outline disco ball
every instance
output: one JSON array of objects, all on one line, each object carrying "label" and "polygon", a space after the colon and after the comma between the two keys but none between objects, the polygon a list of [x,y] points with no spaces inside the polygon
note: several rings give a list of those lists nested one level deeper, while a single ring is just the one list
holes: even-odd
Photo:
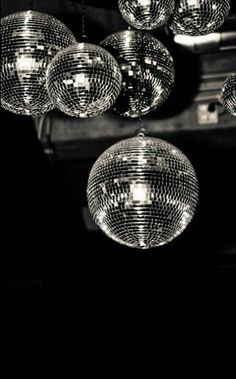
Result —
[{"label": "disco ball", "polygon": [[119,5],[119,9],[124,19],[132,26],[137,29],[144,29],[149,30],[157,28],[165,24],[168,20],[174,10],[175,0],[119,0],[118,5]]},{"label": "disco ball", "polygon": [[161,246],[169,242],[182,233],[190,222],[194,214],[198,199],[198,181],[194,170],[190,162],[184,154],[171,144],[156,138],[136,136],[122,141],[110,147],[96,161],[90,173],[87,190],[89,209],[94,220],[106,235],[117,242],[130,247],[144,249]]},{"label": "disco ball", "polygon": [[194,36],[206,35],[215,31],[223,24],[229,12],[230,8],[230,0],[177,0],[175,9],[170,21],[170,27],[175,34],[182,34]]},{"label": "disco ball", "polygon": [[52,16],[38,12],[32,11],[24,11],[7,16],[1,19],[1,105],[6,109],[17,114],[32,115],[38,115],[46,112],[53,108],[46,89],[46,70],[49,63],[57,52],[71,45],[76,43],[76,39],[68,28],[58,20]]},{"label": "disco ball", "polygon": [[135,30],[126,30],[111,34],[100,44],[115,57],[119,64],[122,74],[122,88],[121,93],[113,108],[119,115],[130,117],[136,117],[147,114],[154,110],[164,102],[168,97],[173,87],[174,81],[174,68],[173,59],[164,45],[150,34]]},{"label": "disco ball", "polygon": [[234,116],[236,116],[236,74],[234,74],[227,78],[227,79],[224,84],[221,95],[221,101],[226,110]]},{"label": "disco ball", "polygon": [[54,58],[49,67],[47,75],[47,82],[49,95],[58,108],[63,112],[71,116],[78,117],[93,117],[104,112],[112,106],[120,92],[122,76],[118,64],[111,54],[99,46],[87,43],[80,43],[70,47],[61,52]]}]

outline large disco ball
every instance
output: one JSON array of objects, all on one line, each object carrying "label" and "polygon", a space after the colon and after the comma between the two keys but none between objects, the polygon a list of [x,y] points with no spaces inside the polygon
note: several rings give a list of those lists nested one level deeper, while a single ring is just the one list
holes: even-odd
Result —
[{"label": "large disco ball", "polygon": [[50,61],[57,52],[71,45],[76,43],[76,39],[68,28],[58,20],[52,16],[38,12],[32,11],[24,11],[7,16],[1,19],[1,105],[6,109],[17,114],[32,115],[38,115],[46,112],[53,108],[53,104],[49,98],[46,88],[46,70]]},{"label": "large disco ball", "polygon": [[93,117],[104,112],[112,106],[120,92],[122,76],[118,64],[111,54],[99,46],[87,43],[80,43],[70,47],[61,52],[54,58],[49,67],[47,75],[47,82],[49,95],[58,108],[63,112],[71,116],[78,117]]},{"label": "large disco ball", "polygon": [[111,34],[100,44],[111,53],[115,57],[119,64],[122,74],[122,89],[119,97],[113,108],[119,115],[130,117],[136,117],[147,114],[154,110],[164,102],[168,97],[173,87],[174,81],[174,68],[173,59],[164,45],[158,40],[149,34],[141,31],[133,30],[126,30]]},{"label": "large disco ball", "polygon": [[175,34],[182,34],[194,36],[206,35],[215,31],[223,24],[229,12],[230,8],[230,0],[176,0],[176,6],[172,17],[170,21],[170,26]]},{"label": "large disco ball", "polygon": [[175,0],[119,0],[118,5],[119,5],[119,9],[123,17],[127,22],[129,24],[135,28],[140,29],[144,29],[149,30],[157,28],[165,24],[168,20],[174,10]]},{"label": "large disco ball", "polygon": [[198,200],[198,181],[194,170],[190,162],[182,152],[172,145],[162,140],[154,138],[137,136],[122,141],[108,148],[96,161],[90,173],[87,190],[88,203],[92,217],[105,234],[117,242],[130,247],[144,249],[161,246],[169,242],[182,233],[193,217]]},{"label": "large disco ball", "polygon": [[233,74],[227,78],[224,84],[221,94],[221,101],[226,110],[234,116],[236,116],[236,74]]}]

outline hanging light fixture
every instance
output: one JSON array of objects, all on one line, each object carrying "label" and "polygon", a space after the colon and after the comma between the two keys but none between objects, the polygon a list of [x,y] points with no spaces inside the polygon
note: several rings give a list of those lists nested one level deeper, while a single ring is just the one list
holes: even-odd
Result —
[{"label": "hanging light fixture", "polygon": [[47,86],[49,94],[52,100],[61,111],[70,116],[84,118],[96,116],[106,111],[113,105],[121,90],[121,84],[122,76],[118,64],[111,54],[99,46],[89,43],[85,28],[85,20],[86,4],[85,0],[81,0],[81,30],[80,43],[59,53],[52,62],[47,73]]},{"label": "hanging light fixture", "polygon": [[174,83],[174,68],[173,59],[166,47],[158,40],[150,34],[135,30],[125,30],[110,35],[100,44],[113,55],[118,62],[122,73],[122,88],[121,93],[112,109],[121,116],[132,117],[136,117],[147,114],[154,110],[164,102],[170,94]]},{"label": "hanging light fixture", "polygon": [[128,24],[137,29],[148,30],[158,28],[165,24],[168,20],[174,10],[175,0],[119,0],[118,3],[121,14]]},{"label": "hanging light fixture", "polygon": [[236,74],[233,74],[227,78],[224,84],[221,94],[221,101],[226,110],[231,114],[231,115],[236,116]]},{"label": "hanging light fixture", "polygon": [[52,61],[47,72],[47,87],[51,99],[58,108],[66,114],[75,117],[93,117],[104,112],[112,106],[120,92],[122,76],[118,65],[113,56],[101,47],[90,43],[80,43],[66,49],[58,54]]},{"label": "hanging light fixture", "polygon": [[127,139],[117,143],[106,150],[96,161],[90,173],[87,189],[88,204],[92,216],[96,223],[106,235],[121,244],[135,248],[146,249],[160,246],[169,242],[182,233],[192,219],[198,202],[198,181],[194,170],[190,162],[184,154],[174,146],[162,140],[145,136],[140,132],[136,137]]},{"label": "hanging light fixture", "polygon": [[12,14],[1,19],[1,105],[6,109],[17,114],[32,115],[38,115],[46,112],[53,108],[52,102],[49,98],[46,88],[46,70],[49,63],[57,52],[77,42],[71,31],[61,22],[52,16],[34,11],[30,10]]},{"label": "hanging light fixture", "polygon": [[217,30],[224,22],[229,12],[230,8],[230,0],[176,0],[176,4],[174,12],[170,20],[170,27],[175,34],[181,34],[194,36],[198,36],[208,34],[213,32]]}]

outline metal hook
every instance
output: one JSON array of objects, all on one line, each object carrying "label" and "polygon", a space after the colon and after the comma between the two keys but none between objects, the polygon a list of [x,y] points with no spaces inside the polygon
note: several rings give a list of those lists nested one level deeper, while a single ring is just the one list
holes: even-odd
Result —
[{"label": "metal hook", "polygon": [[38,138],[42,144],[43,145],[45,154],[53,161],[56,160],[57,155],[56,152],[56,148],[53,142],[51,137],[52,133],[52,125],[51,118],[49,118],[48,122],[45,122],[47,117],[47,114],[43,114],[40,118],[39,123],[37,135],[38,135]]},{"label": "metal hook", "polygon": [[139,120],[137,134],[138,137],[144,137],[145,135],[145,129],[142,125],[142,117],[140,109],[139,111],[138,118]]}]

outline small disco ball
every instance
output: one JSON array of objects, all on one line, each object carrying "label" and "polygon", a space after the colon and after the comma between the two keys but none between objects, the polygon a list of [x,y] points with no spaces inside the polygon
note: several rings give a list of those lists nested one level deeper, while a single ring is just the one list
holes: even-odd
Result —
[{"label": "small disco ball", "polygon": [[172,145],[162,140],[150,137],[138,136],[117,143],[106,150],[97,160],[91,170],[88,182],[87,193],[88,203],[91,214],[95,222],[107,236],[119,243],[131,247],[145,249],[161,246],[169,242],[182,233],[193,217],[198,201],[198,181],[194,170],[189,160],[182,152]]},{"label": "small disco ball", "polygon": [[226,80],[223,87],[221,94],[221,101],[223,105],[228,112],[234,116],[236,116],[236,74],[234,74],[229,77]]},{"label": "small disco ball", "polygon": [[112,109],[121,116],[132,117],[136,117],[147,114],[154,110],[164,102],[170,94],[174,83],[174,68],[173,59],[166,47],[158,40],[149,34],[141,31],[133,30],[126,30],[111,34],[100,44],[111,53],[115,57],[119,64],[122,74],[122,88],[121,93]]},{"label": "small disco ball", "polygon": [[46,87],[46,70],[50,61],[57,52],[77,42],[71,31],[62,23],[52,16],[31,10],[12,14],[1,19],[1,105],[7,110],[18,114],[29,115],[39,115],[52,109],[53,105],[48,95]]},{"label": "small disco ball", "polygon": [[170,20],[170,27],[175,34],[181,34],[193,36],[199,36],[208,34],[213,32],[217,30],[224,22],[229,12],[230,8],[230,0],[176,0],[176,6],[173,15]]},{"label": "small disco ball", "polygon": [[174,10],[175,0],[119,0],[118,5],[119,5],[119,9],[124,19],[132,26],[137,29],[142,29],[149,30],[154,29],[160,27],[166,23]]},{"label": "small disco ball", "polygon": [[47,82],[49,95],[55,104],[60,110],[68,115],[75,117],[93,117],[106,111],[112,106],[120,93],[122,76],[118,64],[111,54],[99,46],[87,43],[80,43],[70,47],[61,52],[54,58],[49,67],[47,75]]}]

